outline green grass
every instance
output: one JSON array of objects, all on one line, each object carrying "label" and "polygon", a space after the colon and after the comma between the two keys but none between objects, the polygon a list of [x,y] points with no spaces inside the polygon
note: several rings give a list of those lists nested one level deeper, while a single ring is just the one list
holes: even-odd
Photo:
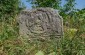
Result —
[{"label": "green grass", "polygon": [[39,54],[46,55],[85,55],[85,35],[84,31],[81,31],[81,29],[72,28],[64,27],[64,35],[61,39],[60,41],[56,42],[54,39],[49,42],[50,41],[47,41],[41,42],[37,40],[33,42],[28,41],[28,39],[25,39],[19,36],[18,28],[18,24],[17,23],[13,21],[12,23],[2,22],[4,23],[3,26],[1,22],[0,25],[1,23],[0,28],[0,55],[41,55]]},{"label": "green grass", "polygon": [[[60,43],[59,41],[57,45],[57,41],[56,43],[55,40],[53,40],[49,42],[48,41],[42,42],[39,41],[29,42],[28,39],[23,39],[25,38],[20,37],[17,35],[11,34],[13,33],[6,32],[2,35],[1,34],[0,36],[2,36],[0,41],[0,55],[32,55],[39,54],[50,55],[51,54],[56,55],[54,54],[59,55],[85,55],[85,38],[83,38],[84,36],[79,35],[81,36],[77,36],[77,33],[74,34],[76,35],[72,34],[74,35],[71,34],[72,32],[71,33],[67,32],[63,33],[65,34],[63,37],[63,39],[62,37]],[[12,32],[13,32],[13,30],[9,30]],[[5,31],[8,29],[6,27],[6,30]],[[38,53],[39,52],[41,53]]]}]

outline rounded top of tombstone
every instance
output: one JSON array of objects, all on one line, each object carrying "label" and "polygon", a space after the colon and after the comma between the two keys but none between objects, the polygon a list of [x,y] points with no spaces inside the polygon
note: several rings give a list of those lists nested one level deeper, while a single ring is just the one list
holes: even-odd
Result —
[{"label": "rounded top of tombstone", "polygon": [[39,11],[47,12],[45,11],[53,12],[51,11],[56,12],[60,11],[59,10],[47,7],[46,8],[42,7],[38,8],[28,9],[22,10],[22,12],[20,13],[26,12],[24,13],[29,13]]}]

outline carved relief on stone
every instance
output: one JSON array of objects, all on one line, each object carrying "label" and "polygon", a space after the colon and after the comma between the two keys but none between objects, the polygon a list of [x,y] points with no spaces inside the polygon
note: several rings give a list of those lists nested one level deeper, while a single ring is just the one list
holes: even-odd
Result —
[{"label": "carved relief on stone", "polygon": [[45,38],[49,37],[54,34],[57,38],[58,35],[58,37],[62,35],[63,31],[63,21],[61,17],[58,13],[59,12],[54,9],[50,8],[38,8],[30,10],[25,10],[20,13],[19,23],[19,27],[20,31],[19,29],[20,35],[25,36],[27,36],[31,38],[32,37],[37,38],[38,35],[39,39],[41,37],[45,37],[43,38],[47,37]]}]

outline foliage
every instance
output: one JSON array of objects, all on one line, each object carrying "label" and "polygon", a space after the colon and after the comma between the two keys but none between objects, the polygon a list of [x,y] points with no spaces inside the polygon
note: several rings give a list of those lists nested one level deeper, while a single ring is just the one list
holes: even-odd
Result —
[{"label": "foliage", "polygon": [[3,41],[0,41],[0,54],[9,55],[41,55],[39,54],[46,55],[56,55],[54,54],[61,55],[81,55],[85,54],[85,47],[84,49],[85,45],[84,46],[85,42],[85,38],[81,38],[84,37],[84,36],[81,37],[80,35],[79,37],[74,35],[73,37],[72,35],[73,38],[72,39],[67,36],[69,36],[71,35],[66,35],[65,33],[65,35],[61,40],[57,46],[57,43],[53,40],[49,42],[45,42],[47,41],[43,42],[35,41],[37,43],[31,42],[30,42],[26,39],[20,38],[22,37],[16,38],[18,37],[15,38],[7,39]]},{"label": "foliage", "polygon": [[76,5],[75,0],[66,0],[66,4],[64,5],[63,10],[65,12],[70,12],[74,10],[75,10],[75,3]]},{"label": "foliage", "polygon": [[0,3],[0,20],[1,18],[2,17],[6,17],[6,19],[11,16],[13,17],[18,11],[19,5],[18,7],[19,3],[19,0],[10,0],[12,1],[8,0],[1,0]]},{"label": "foliage", "polygon": [[0,40],[3,40],[14,37],[14,33],[17,37],[16,33],[17,34],[18,34],[17,31],[14,30],[17,30],[17,26],[15,25],[17,25],[15,17],[16,17],[19,11],[19,0],[10,0],[12,1],[8,0],[1,0],[0,3],[1,7],[0,5],[0,29],[1,27],[0,32],[1,30],[0,35]]},{"label": "foliage", "polygon": [[61,0],[26,0],[28,1],[32,2],[30,3],[33,4],[33,7],[49,7],[57,9],[61,8],[60,7]]}]

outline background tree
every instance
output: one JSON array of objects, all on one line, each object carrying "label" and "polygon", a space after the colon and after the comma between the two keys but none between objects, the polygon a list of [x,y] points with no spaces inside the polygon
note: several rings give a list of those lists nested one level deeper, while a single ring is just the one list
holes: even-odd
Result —
[{"label": "background tree", "polygon": [[58,9],[60,8],[61,0],[27,0],[29,3],[30,1],[34,8],[35,7],[49,7],[53,8]]},{"label": "background tree", "polygon": [[1,17],[4,16],[2,17],[9,16],[13,16],[18,12],[19,6],[19,0],[1,0],[0,3],[0,17]]},{"label": "background tree", "polygon": [[75,3],[76,5],[75,0],[65,0],[66,2],[66,3],[63,8],[64,12],[69,12],[75,10]]}]

